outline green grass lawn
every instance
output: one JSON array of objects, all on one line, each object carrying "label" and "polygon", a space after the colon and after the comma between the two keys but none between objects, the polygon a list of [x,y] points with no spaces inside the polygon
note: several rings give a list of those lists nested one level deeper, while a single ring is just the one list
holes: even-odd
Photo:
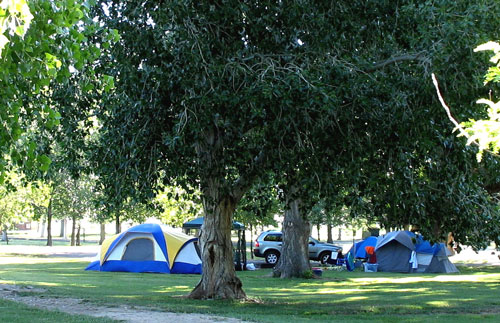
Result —
[{"label": "green grass lawn", "polygon": [[55,322],[76,323],[111,323],[117,321],[80,315],[71,315],[55,311],[48,311],[30,307],[20,303],[0,299],[0,317],[3,322],[15,323],[38,322],[44,322],[51,323]]},{"label": "green grass lawn", "polygon": [[249,302],[229,301],[196,301],[183,298],[198,282],[199,276],[193,275],[138,274],[130,273],[91,272],[83,270],[88,263],[65,258],[9,257],[0,255],[0,283],[28,285],[47,289],[46,296],[62,298],[67,297],[77,298],[103,305],[123,305],[152,306],[166,311],[208,313],[262,322],[309,321],[392,322],[465,322],[478,320],[496,322],[500,319],[500,267],[460,268],[461,274],[407,274],[325,271],[320,279],[300,279],[284,280],[268,277],[270,270],[238,272],[248,296],[254,300]]}]

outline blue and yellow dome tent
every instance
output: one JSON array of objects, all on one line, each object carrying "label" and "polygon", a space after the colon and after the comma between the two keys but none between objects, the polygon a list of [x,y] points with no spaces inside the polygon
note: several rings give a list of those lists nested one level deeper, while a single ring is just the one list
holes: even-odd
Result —
[{"label": "blue and yellow dome tent", "polygon": [[107,271],[140,272],[194,274],[201,274],[201,261],[196,244],[198,239],[186,235],[182,233],[173,232],[169,231],[157,224],[141,224],[128,229],[122,233],[109,238],[104,241],[96,258],[85,270]]}]

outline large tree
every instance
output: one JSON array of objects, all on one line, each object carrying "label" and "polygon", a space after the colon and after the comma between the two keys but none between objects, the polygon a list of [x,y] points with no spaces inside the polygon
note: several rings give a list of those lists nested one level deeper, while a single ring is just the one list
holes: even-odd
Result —
[{"label": "large tree", "polygon": [[[322,144],[322,136],[314,136],[303,123],[299,127],[307,139],[314,138],[308,146],[316,148],[295,150],[291,155],[284,154],[287,164],[280,163],[277,169],[291,179],[283,192],[292,192],[287,200],[293,202],[289,209],[301,213],[293,217],[291,212],[285,213],[283,254],[275,271],[283,275],[282,271],[292,271],[295,265],[299,274],[308,264],[290,259],[306,259],[307,204],[303,202],[314,196],[332,198],[348,193],[343,199],[352,216],[378,222],[386,228],[402,227],[411,224],[432,240],[443,240],[451,230],[458,241],[480,247],[498,238],[498,211],[485,189],[486,177],[470,159],[470,150],[456,149],[443,119],[439,117],[439,107],[433,95],[429,76],[431,70],[438,70],[447,75],[462,79],[469,87],[446,84],[457,91],[452,99],[458,103],[472,93],[478,93],[476,68],[479,60],[473,59],[470,50],[456,50],[457,42],[469,47],[482,39],[498,34],[498,27],[490,23],[495,17],[490,13],[499,9],[498,3],[491,1],[472,3],[465,1],[440,1],[419,6],[411,2],[400,2],[396,5],[382,1],[342,7],[350,19],[337,26],[343,31],[349,28],[350,45],[333,35],[334,44],[314,35],[325,44],[324,49],[331,48],[352,49],[346,53],[339,53],[339,57],[351,63],[347,74],[343,64],[336,64],[336,74],[331,78],[328,67],[323,69],[322,80],[329,80],[330,84],[343,83],[344,88],[335,92],[335,97],[343,104],[331,121],[339,124],[337,128],[323,127],[323,137],[330,141],[330,146]],[[329,162],[308,168],[308,161],[314,163],[314,152]],[[317,188],[313,190],[307,186],[315,176],[318,180]],[[463,19],[456,20],[456,13],[463,13]],[[476,230],[477,225],[485,226],[486,230]],[[474,74],[476,78],[470,79],[468,74]],[[293,159],[301,152],[301,159]],[[322,129],[322,124],[317,124],[316,129]],[[316,13],[312,5],[309,12]],[[288,227],[292,228],[287,239]],[[308,40],[301,38],[307,46]],[[464,30],[465,25],[473,26]],[[350,188],[342,188],[342,183]],[[343,78],[343,72],[349,76]]]},{"label": "large tree", "polygon": [[[303,38],[315,42],[314,36],[307,35],[319,32],[314,24],[302,26],[303,20],[297,19],[307,4],[298,2],[291,6],[280,3],[271,4],[249,3],[234,1],[212,4],[171,1],[165,3],[147,2],[104,2],[100,18],[108,27],[117,29],[121,34],[121,40],[111,53],[115,68],[117,91],[102,116],[103,155],[114,159],[107,159],[109,169],[122,171],[122,182],[116,181],[116,176],[110,176],[120,196],[146,194],[148,187],[157,182],[161,169],[166,181],[184,181],[192,187],[200,187],[205,213],[205,222],[200,239],[203,261],[203,274],[201,282],[190,295],[196,298],[239,298],[245,296],[239,280],[234,273],[230,235],[232,216],[238,203],[257,177],[265,173],[276,154],[284,136],[299,134],[298,124],[312,112],[316,115],[331,108],[327,85],[319,79],[319,70],[333,57],[314,47],[303,46]],[[310,127],[314,125],[314,120],[306,120]]]},{"label": "large tree", "polygon": [[[121,40],[101,61],[106,72],[116,77],[116,92],[103,98],[99,112],[101,145],[98,150],[100,177],[111,196],[121,201],[131,197],[151,198],[158,182],[185,184],[185,189],[200,188],[206,218],[200,239],[203,262],[203,277],[190,296],[196,298],[240,298],[245,296],[233,267],[230,235],[232,215],[239,202],[258,177],[270,170],[279,173],[289,201],[290,210],[300,210],[298,202],[310,200],[309,196],[301,196],[307,187],[313,188],[314,176],[325,182],[348,183],[347,178],[354,184],[349,191],[352,204],[369,199],[389,202],[382,196],[389,189],[377,190],[377,178],[394,173],[401,188],[405,189],[406,174],[427,164],[436,164],[441,152],[434,147],[446,141],[440,131],[442,125],[430,119],[436,115],[435,103],[422,77],[432,66],[454,74],[469,69],[466,52],[458,59],[453,51],[456,40],[470,42],[479,29],[491,34],[498,32],[492,26],[476,21],[479,15],[491,16],[498,2],[443,1],[420,5],[408,0],[395,4],[390,1],[353,1],[346,3],[299,1],[235,1],[204,3],[185,1],[102,1],[97,11],[99,22],[120,32]],[[419,211],[419,204],[412,204],[413,212],[407,214],[399,206],[405,199],[392,193],[390,223],[415,222],[427,232],[443,218],[433,219],[434,214]],[[323,172],[321,155],[332,163],[331,172]],[[457,152],[452,162],[459,165],[463,152]],[[471,19],[457,20],[454,12],[460,12]],[[383,219],[389,219],[385,210],[376,214]],[[310,159],[300,157],[319,149]],[[345,190],[324,193],[337,196]],[[330,142],[331,150],[325,145],[317,140]],[[328,130],[321,138],[320,130]],[[462,183],[472,183],[471,177]]]}]

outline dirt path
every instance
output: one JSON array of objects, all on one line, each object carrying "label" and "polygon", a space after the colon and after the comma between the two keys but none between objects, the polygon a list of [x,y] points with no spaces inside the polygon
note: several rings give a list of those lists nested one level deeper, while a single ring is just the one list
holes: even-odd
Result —
[{"label": "dirt path", "polygon": [[[104,317],[125,322],[139,323],[148,322],[164,322],[189,323],[193,322],[208,323],[218,322],[233,323],[242,323],[243,321],[237,319],[220,317],[201,314],[195,314],[163,312],[158,309],[142,307],[119,306],[113,307],[108,307],[100,306],[86,302],[80,299],[66,298],[51,298],[38,296],[38,294],[46,291],[44,289],[28,287],[22,287],[14,285],[0,284],[0,298],[17,302],[23,303],[29,306],[54,311],[59,311],[74,315],[85,315],[97,317]],[[30,293],[34,295],[29,296]]]}]

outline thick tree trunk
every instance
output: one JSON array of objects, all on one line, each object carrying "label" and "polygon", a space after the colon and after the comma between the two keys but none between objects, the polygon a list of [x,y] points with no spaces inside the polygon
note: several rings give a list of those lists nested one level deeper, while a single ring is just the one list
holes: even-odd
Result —
[{"label": "thick tree trunk", "polygon": [[75,216],[73,216],[72,219],[72,223],[71,240],[71,246],[75,246],[75,242],[76,220]]},{"label": "thick tree trunk", "polygon": [[279,260],[273,270],[273,276],[282,278],[303,277],[306,272],[310,270],[308,244],[311,226],[309,222],[303,217],[300,211],[300,199],[293,199],[287,202],[287,210],[285,210],[283,225],[283,241],[281,253]]},{"label": "thick tree trunk", "polygon": [[[232,223],[232,216],[236,207],[236,203],[231,196],[227,196],[220,199],[218,203],[214,203],[206,198],[204,200],[204,223],[201,229],[199,241],[202,255],[202,276],[200,281],[188,297],[196,299],[239,299],[246,298],[246,295],[242,288],[242,284],[240,280],[236,275],[233,259],[233,254],[231,237]],[[218,192],[214,192],[212,186],[210,194],[211,197],[217,197]],[[211,200],[218,200],[213,198]]]},{"label": "thick tree trunk", "polygon": [[[251,185],[254,175],[241,176],[231,184],[225,181],[226,165],[220,163],[223,150],[223,140],[218,128],[214,127],[205,131],[205,135],[203,139],[195,143],[195,149],[199,163],[203,166],[205,175],[202,179],[202,190],[204,214],[204,223],[199,234],[199,242],[202,259],[202,276],[200,281],[188,297],[196,299],[244,299],[246,295],[242,288],[242,283],[236,275],[231,237],[233,215],[237,204]],[[255,161],[257,164],[263,160],[265,154],[259,154]],[[252,165],[251,169],[257,166]]]},{"label": "thick tree trunk", "polygon": [[104,223],[100,223],[100,236],[99,245],[103,245],[102,244],[105,239],[105,225]]},{"label": "thick tree trunk", "polygon": [[47,246],[52,246],[53,244],[51,231],[52,213],[52,198],[49,202],[49,204],[47,210]]},{"label": "thick tree trunk", "polygon": [[331,224],[327,224],[327,243],[333,243],[333,239],[332,226]]}]

